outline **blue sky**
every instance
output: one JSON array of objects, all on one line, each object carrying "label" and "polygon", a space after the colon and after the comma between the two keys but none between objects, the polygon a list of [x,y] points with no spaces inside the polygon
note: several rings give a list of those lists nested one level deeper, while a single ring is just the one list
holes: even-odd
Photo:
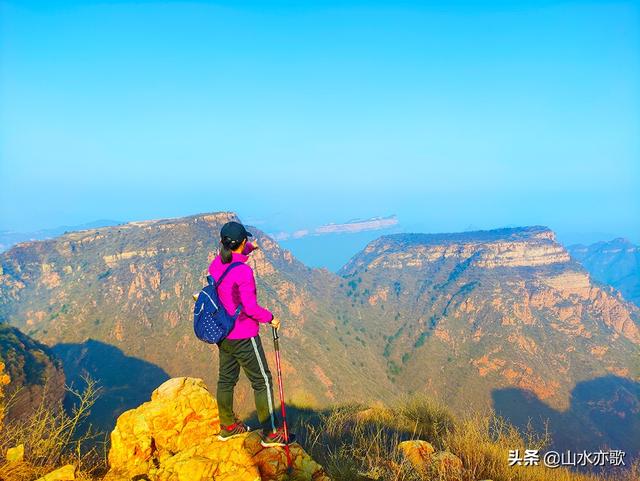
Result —
[{"label": "blue sky", "polygon": [[28,230],[81,223],[103,218],[126,220],[180,216],[206,211],[231,210],[268,231],[287,230],[396,213],[404,230],[434,232],[533,224],[549,225],[569,242],[623,235],[640,243],[640,7],[636,2],[187,2],[0,1],[0,229]]}]

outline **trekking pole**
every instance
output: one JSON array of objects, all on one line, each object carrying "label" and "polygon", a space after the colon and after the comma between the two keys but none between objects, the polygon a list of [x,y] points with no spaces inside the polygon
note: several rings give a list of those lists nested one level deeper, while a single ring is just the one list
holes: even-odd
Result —
[{"label": "trekking pole", "polygon": [[277,375],[278,380],[280,403],[281,401],[281,411],[283,427],[285,439],[285,450],[287,458],[288,470],[290,472],[292,468],[292,464],[289,446],[289,435],[286,417],[286,411],[283,387],[281,366],[280,357],[279,339],[278,330],[272,326],[272,331],[274,343]]}]

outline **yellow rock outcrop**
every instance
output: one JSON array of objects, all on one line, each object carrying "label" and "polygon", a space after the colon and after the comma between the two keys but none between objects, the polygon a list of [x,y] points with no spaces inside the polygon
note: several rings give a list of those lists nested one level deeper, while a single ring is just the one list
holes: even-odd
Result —
[{"label": "yellow rock outcrop", "polygon": [[144,476],[150,481],[258,481],[262,480],[277,481],[286,479],[322,481],[330,481],[322,469],[297,443],[290,446],[293,468],[291,478],[287,478],[287,463],[285,451],[281,448],[263,448],[258,433],[252,433],[223,442],[218,440],[219,421],[216,401],[207,389],[202,380],[191,378],[174,378],[166,382],[154,391],[150,401],[121,415],[111,436],[111,449],[109,453],[110,470],[105,480],[110,481],[128,480],[137,476]]},{"label": "yellow rock outcrop", "polygon": [[66,465],[62,467],[51,472],[43,477],[40,478],[36,481],[74,481],[76,478],[76,467],[73,465]]},{"label": "yellow rock outcrop", "polygon": [[427,472],[427,468],[432,456],[435,451],[434,447],[426,441],[420,440],[411,440],[402,442],[397,446],[403,455],[414,467],[419,473],[424,474]]},{"label": "yellow rock outcrop", "polygon": [[24,461],[24,450],[25,452],[24,444],[18,444],[20,445],[8,449],[5,456],[7,463],[18,463]]},{"label": "yellow rock outcrop", "polygon": [[455,455],[447,451],[435,451],[434,447],[428,442],[421,440],[402,441],[397,448],[423,478],[444,481],[458,481],[462,479],[463,465],[462,461]]}]

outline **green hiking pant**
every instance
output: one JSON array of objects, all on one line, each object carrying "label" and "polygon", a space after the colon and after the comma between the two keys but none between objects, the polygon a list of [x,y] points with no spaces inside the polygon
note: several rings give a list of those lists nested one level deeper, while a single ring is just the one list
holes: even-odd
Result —
[{"label": "green hiking pant", "polygon": [[259,335],[251,338],[234,340],[224,339],[219,345],[219,376],[217,386],[217,400],[221,424],[226,426],[235,423],[233,408],[234,389],[239,379],[240,367],[242,367],[252,386],[254,393],[255,403],[258,419],[264,432],[273,432],[278,426],[278,420],[274,410],[272,378]]}]

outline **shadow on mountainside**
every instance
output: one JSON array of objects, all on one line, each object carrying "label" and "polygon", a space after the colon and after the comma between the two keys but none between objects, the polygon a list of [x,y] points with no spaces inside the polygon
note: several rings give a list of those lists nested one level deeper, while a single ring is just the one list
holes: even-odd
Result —
[{"label": "shadow on mountainside", "polygon": [[626,452],[625,463],[629,465],[632,459],[637,459],[640,454],[640,383],[621,377],[611,375],[577,383],[571,394],[570,407],[565,411],[555,410],[540,400],[530,391],[514,388],[493,390],[492,396],[495,412],[525,431],[529,423],[536,432],[544,432],[546,420],[553,441],[552,445],[555,450],[590,451],[602,449],[619,449]]},{"label": "shadow on mountainside", "polygon": [[[127,356],[117,347],[91,339],[79,344],[56,344],[52,349],[56,356],[62,361],[67,384],[81,389],[84,384],[82,377],[87,375],[96,380],[101,388],[98,399],[93,407],[88,421],[96,428],[108,434],[113,430],[117,417],[125,411],[137,407],[150,399],[152,391],[169,378],[168,374],[158,366],[140,359]],[[72,400],[68,396],[64,403],[68,406]]]}]

